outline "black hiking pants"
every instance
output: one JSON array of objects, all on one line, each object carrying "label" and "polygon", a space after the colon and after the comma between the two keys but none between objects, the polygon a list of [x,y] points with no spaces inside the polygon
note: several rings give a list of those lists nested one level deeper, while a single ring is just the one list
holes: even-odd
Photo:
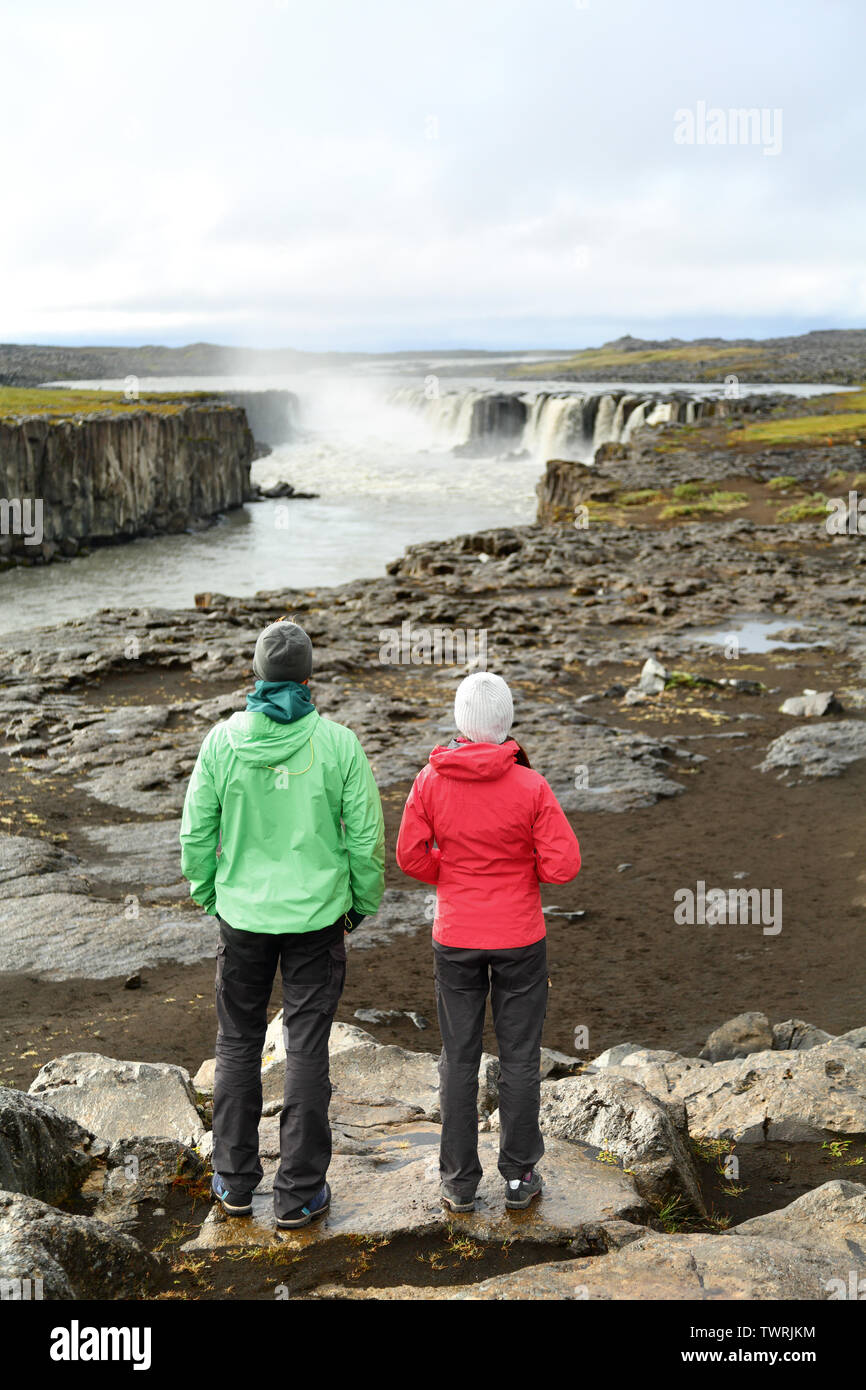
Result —
[{"label": "black hiking pants", "polygon": [[305,1205],[322,1187],[332,1155],[328,1112],[331,1093],[328,1044],[331,1025],[345,983],[346,961],[343,917],[327,929],[298,933],[272,934],[235,929],[221,919],[216,974],[217,1035],[213,1119],[213,1166],[234,1196],[250,1193],[264,1175],[259,1155],[258,1131],[262,1108],[261,1055],[267,1027],[268,1006],[277,965],[281,968],[286,1062],[283,1108],[280,1117],[280,1166],[274,1181],[274,1205],[279,1217]]},{"label": "black hiking pants", "polygon": [[487,995],[489,991],[500,1062],[500,1136],[499,1171],[505,1179],[518,1179],[542,1157],[544,1145],[539,1126],[540,1088],[540,1048],[548,994],[546,938],[525,947],[497,950],[450,947],[434,942],[435,989],[442,1047],[439,1063],[441,1119],[440,1177],[461,1200],[473,1199],[482,1174],[478,1153],[477,1089]]}]

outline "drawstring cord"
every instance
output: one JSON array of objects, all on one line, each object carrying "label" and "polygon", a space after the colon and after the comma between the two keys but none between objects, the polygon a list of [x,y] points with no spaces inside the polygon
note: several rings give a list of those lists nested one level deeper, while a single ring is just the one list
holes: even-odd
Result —
[{"label": "drawstring cord", "polygon": [[271,765],[266,765],[268,769],[279,772],[283,772],[287,775],[292,776],[304,775],[313,766],[314,760],[314,750],[312,738],[309,741],[311,755],[309,764],[303,769],[297,772],[289,772],[285,766],[279,765],[275,767]]}]

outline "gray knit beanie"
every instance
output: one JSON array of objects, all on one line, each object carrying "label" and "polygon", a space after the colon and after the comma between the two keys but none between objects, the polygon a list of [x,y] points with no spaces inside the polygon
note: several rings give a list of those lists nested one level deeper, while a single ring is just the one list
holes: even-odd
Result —
[{"label": "gray knit beanie", "polygon": [[475,672],[463,680],[458,688],[455,697],[454,712],[457,729],[471,742],[502,743],[508,737],[514,717],[512,697],[508,686],[502,678],[490,672]]},{"label": "gray knit beanie", "polygon": [[301,683],[309,678],[312,672],[312,645],[309,637],[301,627],[288,620],[278,620],[261,631],[256,643],[253,665],[253,672],[260,681],[281,682],[293,681]]}]

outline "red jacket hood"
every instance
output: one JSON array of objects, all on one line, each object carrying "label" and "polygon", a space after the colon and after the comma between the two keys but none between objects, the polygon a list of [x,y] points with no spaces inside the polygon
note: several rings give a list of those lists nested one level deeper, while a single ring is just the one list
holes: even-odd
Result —
[{"label": "red jacket hood", "polygon": [[494,780],[504,775],[514,764],[517,748],[515,740],[507,739],[503,744],[465,742],[453,747],[437,746],[429,755],[429,762],[436,772],[446,777],[458,780]]}]

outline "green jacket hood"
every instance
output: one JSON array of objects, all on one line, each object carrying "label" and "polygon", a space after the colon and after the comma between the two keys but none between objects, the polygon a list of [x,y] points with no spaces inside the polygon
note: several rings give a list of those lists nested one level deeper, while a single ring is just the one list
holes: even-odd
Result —
[{"label": "green jacket hood", "polygon": [[278,723],[267,715],[256,711],[235,712],[228,721],[226,727],[228,740],[235,753],[243,762],[266,766],[271,766],[292,758],[304,749],[311,755],[310,740],[320,716],[314,708],[305,717],[288,724]]}]

